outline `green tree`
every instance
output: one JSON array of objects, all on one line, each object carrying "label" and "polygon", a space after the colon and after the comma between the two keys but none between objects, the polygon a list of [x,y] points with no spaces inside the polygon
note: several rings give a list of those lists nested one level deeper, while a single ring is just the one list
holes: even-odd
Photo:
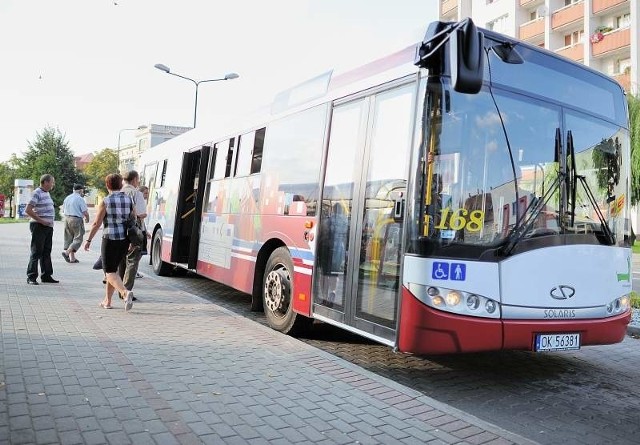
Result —
[{"label": "green tree", "polygon": [[100,196],[106,196],[108,192],[105,186],[105,177],[110,174],[118,171],[118,158],[116,150],[106,148],[96,153],[93,159],[87,166],[85,170],[85,174],[87,178],[87,184],[93,189],[97,191]]},{"label": "green tree", "polygon": [[60,219],[59,207],[67,195],[72,191],[74,183],[85,183],[85,176],[75,168],[74,157],[63,134],[58,130],[48,126],[37,134],[35,140],[29,143],[28,149],[18,163],[17,174],[22,178],[34,180],[34,187],[38,186],[41,175],[47,173],[52,174],[56,182],[55,188],[50,192],[55,205],[56,219]]},{"label": "green tree", "polygon": [[[9,161],[0,163],[0,194],[5,195],[5,209],[11,209],[14,196],[16,173],[15,153]],[[9,217],[13,216],[10,212]]]},{"label": "green tree", "polygon": [[629,94],[628,97],[628,101],[630,128],[631,148],[631,201],[632,205],[636,205],[640,200],[640,98]]}]

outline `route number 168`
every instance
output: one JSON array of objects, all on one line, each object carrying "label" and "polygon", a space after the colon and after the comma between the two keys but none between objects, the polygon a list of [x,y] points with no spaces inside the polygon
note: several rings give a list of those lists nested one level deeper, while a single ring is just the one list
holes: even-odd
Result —
[{"label": "route number 168", "polygon": [[459,230],[464,229],[470,232],[477,232],[481,230],[484,219],[484,212],[480,210],[475,210],[470,212],[463,208],[452,210],[449,206],[440,211],[440,223],[434,227],[435,229],[446,230]]}]

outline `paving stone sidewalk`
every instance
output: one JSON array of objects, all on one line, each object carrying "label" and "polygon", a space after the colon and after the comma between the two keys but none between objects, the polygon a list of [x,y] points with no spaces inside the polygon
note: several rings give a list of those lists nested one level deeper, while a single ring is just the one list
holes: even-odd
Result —
[{"label": "paving stone sidewalk", "polygon": [[19,444],[303,444],[529,444],[534,443],[317,349],[244,318],[196,296],[170,287],[161,279],[149,276],[137,282],[134,290],[140,299],[129,314],[124,312],[122,302],[115,297],[112,311],[99,308],[103,290],[101,272],[90,269],[98,254],[98,242],[91,253],[79,252],[80,264],[67,264],[61,255],[63,225],[56,222],[53,259],[55,274],[60,284],[26,285],[26,270],[30,238],[27,224],[2,224],[0,232],[0,443]]}]

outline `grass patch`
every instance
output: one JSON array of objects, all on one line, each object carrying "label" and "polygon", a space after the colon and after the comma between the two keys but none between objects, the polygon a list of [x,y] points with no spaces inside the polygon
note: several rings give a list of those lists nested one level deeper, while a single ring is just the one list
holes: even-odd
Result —
[{"label": "grass patch", "polygon": [[636,309],[640,309],[640,296],[637,292],[633,291],[630,294],[630,301],[631,307],[635,308]]},{"label": "grass patch", "polygon": [[25,223],[29,222],[29,219],[27,218],[18,219],[18,220],[14,218],[2,217],[4,218],[0,218],[0,224],[6,224],[21,223]]},{"label": "grass patch", "polygon": [[640,254],[640,242],[635,242],[633,246],[632,247],[632,252]]}]

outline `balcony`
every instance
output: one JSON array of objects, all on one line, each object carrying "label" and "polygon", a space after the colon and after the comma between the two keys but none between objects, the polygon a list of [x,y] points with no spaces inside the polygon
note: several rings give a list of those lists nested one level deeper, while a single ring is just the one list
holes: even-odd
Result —
[{"label": "balcony", "polygon": [[539,3],[544,3],[544,0],[520,0],[520,6],[529,8],[535,6]]},{"label": "balcony", "polygon": [[539,18],[532,21],[520,25],[519,34],[519,38],[522,40],[528,40],[541,35],[544,34],[544,28],[545,22],[544,18]]},{"label": "balcony", "polygon": [[604,12],[612,8],[625,5],[625,3],[628,8],[630,1],[628,0],[593,0],[592,5],[592,10],[594,15]]},{"label": "balcony", "polygon": [[442,0],[441,5],[441,12],[440,17],[442,17],[450,15],[457,15],[457,0]]},{"label": "balcony", "polygon": [[614,80],[615,80],[623,87],[625,91],[629,92],[630,90],[631,83],[630,74],[617,74],[619,75],[614,75],[612,76]]},{"label": "balcony", "polygon": [[603,55],[612,52],[630,48],[630,43],[631,31],[629,27],[616,30],[603,34],[602,40],[592,43],[592,55],[595,57]]},{"label": "balcony", "polygon": [[584,2],[579,2],[562,8],[557,10],[553,14],[551,20],[551,26],[553,30],[560,28],[578,21],[582,21],[584,17]]},{"label": "balcony", "polygon": [[584,43],[579,43],[573,45],[564,47],[557,50],[556,49],[556,53],[572,60],[577,61],[582,61],[584,58]]}]

